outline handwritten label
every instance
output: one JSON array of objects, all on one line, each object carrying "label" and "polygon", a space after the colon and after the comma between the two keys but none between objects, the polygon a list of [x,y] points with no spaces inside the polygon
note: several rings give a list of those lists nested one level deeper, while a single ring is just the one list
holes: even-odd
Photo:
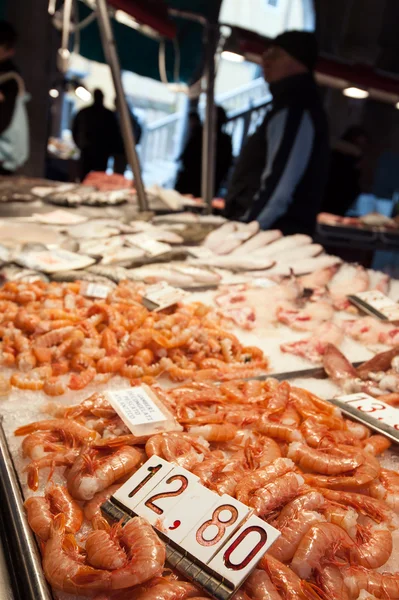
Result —
[{"label": "handwritten label", "polygon": [[358,410],[369,415],[369,416],[390,426],[399,431],[399,410],[386,404],[378,399],[372,397],[365,393],[357,393],[355,394],[347,395],[338,397],[338,400],[352,406]]},{"label": "handwritten label", "polygon": [[151,310],[158,311],[174,305],[187,297],[189,293],[179,288],[176,288],[171,286],[165,282],[161,282],[148,287],[143,298],[143,303]]},{"label": "handwritten label", "polygon": [[105,285],[92,282],[90,282],[83,286],[83,294],[88,297],[98,298],[105,299],[110,294],[111,288]]},{"label": "handwritten label", "polygon": [[350,301],[364,310],[385,320],[394,321],[399,320],[399,304],[396,303],[383,293],[377,290],[372,290],[370,291],[362,292],[349,296]]},{"label": "handwritten label", "polygon": [[168,417],[163,413],[151,397],[149,393],[141,386],[115,391],[108,391],[106,395],[114,409],[129,428],[139,425],[157,423],[162,421],[166,421]]}]

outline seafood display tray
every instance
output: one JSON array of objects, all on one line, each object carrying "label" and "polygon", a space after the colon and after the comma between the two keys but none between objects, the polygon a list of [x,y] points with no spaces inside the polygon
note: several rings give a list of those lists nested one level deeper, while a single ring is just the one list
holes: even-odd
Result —
[{"label": "seafood display tray", "polygon": [[12,594],[4,595],[0,585],[1,599],[6,600],[54,600],[43,573],[39,552],[35,538],[28,524],[23,505],[23,497],[14,465],[4,431],[2,422],[0,422],[0,500],[2,508],[1,521],[2,521],[1,538],[4,548],[11,582]]}]

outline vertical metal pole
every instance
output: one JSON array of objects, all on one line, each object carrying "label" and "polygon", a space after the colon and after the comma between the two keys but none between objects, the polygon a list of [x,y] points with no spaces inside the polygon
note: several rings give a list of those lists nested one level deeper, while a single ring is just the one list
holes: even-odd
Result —
[{"label": "vertical metal pole", "polygon": [[206,47],[204,80],[206,84],[206,105],[205,120],[203,130],[202,165],[202,175],[201,186],[202,198],[207,205],[209,213],[210,212],[214,194],[215,176],[215,167],[216,115],[214,97],[215,75],[215,54],[217,46],[218,36],[219,30],[217,24],[207,24],[205,31],[205,41]]},{"label": "vertical metal pole", "polygon": [[98,22],[104,53],[111,72],[115,89],[117,102],[117,109],[120,115],[121,130],[127,159],[132,169],[134,177],[134,181],[137,193],[140,210],[144,211],[148,210],[148,204],[141,174],[141,171],[129,110],[123,88],[122,83],[121,71],[109,14],[106,0],[97,0],[97,6]]}]

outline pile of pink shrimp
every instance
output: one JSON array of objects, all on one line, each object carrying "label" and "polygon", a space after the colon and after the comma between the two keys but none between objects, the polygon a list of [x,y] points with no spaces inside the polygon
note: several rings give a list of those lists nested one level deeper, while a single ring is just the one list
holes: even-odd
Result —
[{"label": "pile of pink shrimp", "polygon": [[163,372],[175,381],[194,380],[227,380],[238,376],[247,377],[265,373],[269,362],[257,347],[243,347],[235,336],[221,328],[221,320],[211,309],[199,303],[176,306],[164,312],[151,312],[142,304],[143,286],[126,281],[111,291],[105,300],[90,299],[81,294],[81,283],[38,283],[8,282],[0,290],[0,365],[14,369],[10,377],[0,375],[0,395],[7,395],[11,386],[29,390],[42,390],[50,396],[60,396],[69,389],[80,390],[92,382],[105,383],[116,374],[134,381],[139,379],[151,382]]},{"label": "pile of pink shrimp", "polygon": [[[96,600],[135,598],[142,600],[175,600],[205,596],[202,592],[172,572],[163,570],[165,558],[163,546],[143,519],[134,518],[127,525],[109,524],[102,518],[100,506],[149,457],[155,454],[196,474],[204,485],[219,494],[227,493],[251,507],[257,515],[282,532],[237,594],[238,600],[297,600],[354,600],[363,589],[376,598],[399,599],[399,574],[380,572],[392,553],[392,531],[396,528],[399,509],[399,474],[381,467],[377,456],[389,448],[390,442],[384,436],[374,435],[364,426],[344,418],[337,408],[300,388],[269,378],[265,381],[229,381],[217,386],[211,383],[194,382],[166,391],[154,385],[153,390],[176,417],[185,431],[138,437],[131,434],[102,395],[94,394],[78,405],[55,408],[54,418],[19,427],[14,434],[24,437],[22,446],[29,488],[37,491],[44,467],[51,468],[44,495],[33,495],[25,503],[29,524],[42,543],[44,573],[53,588],[75,594],[96,596]],[[87,535],[80,534],[83,524],[92,531]]]}]

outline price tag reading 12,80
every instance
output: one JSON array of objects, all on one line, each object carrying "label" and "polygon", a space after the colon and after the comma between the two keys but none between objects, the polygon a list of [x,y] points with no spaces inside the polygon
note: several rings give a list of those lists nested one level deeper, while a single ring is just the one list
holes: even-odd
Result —
[{"label": "price tag reading 12,80", "polygon": [[144,517],[176,546],[181,553],[192,557],[198,569],[204,568],[216,573],[220,582],[227,582],[231,588],[231,593],[241,585],[263,555],[281,533],[254,515],[252,509],[226,494],[221,496],[204,487],[195,475],[154,455],[114,494],[111,500],[123,508],[126,512]]},{"label": "price tag reading 12,80", "polygon": [[386,404],[378,399],[372,397],[365,393],[354,393],[356,394],[342,396],[338,397],[338,400],[346,404],[355,408],[361,412],[399,431],[399,410]]}]

